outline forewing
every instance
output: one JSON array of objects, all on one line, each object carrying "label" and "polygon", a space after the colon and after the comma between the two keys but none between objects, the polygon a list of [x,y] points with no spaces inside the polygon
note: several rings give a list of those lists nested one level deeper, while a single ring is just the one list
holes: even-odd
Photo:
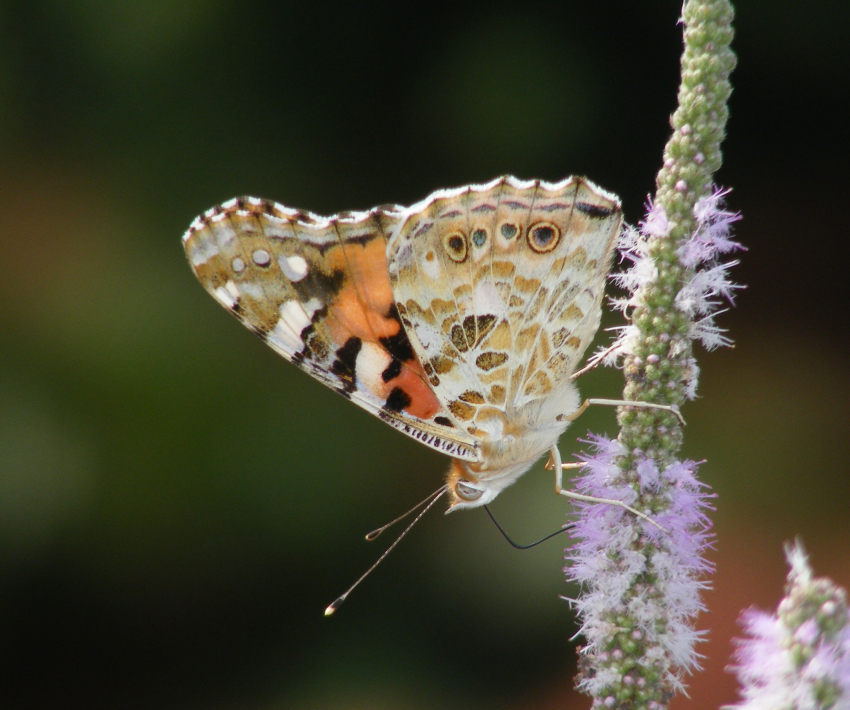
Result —
[{"label": "forewing", "polygon": [[212,209],[196,219],[183,238],[188,259],[200,282],[219,302],[278,353],[326,385],[416,439],[440,451],[461,459],[478,460],[474,440],[455,426],[432,391],[398,317],[387,272],[386,239],[402,218],[401,207],[379,208],[363,213],[350,213],[324,218],[253,198],[243,198]]}]

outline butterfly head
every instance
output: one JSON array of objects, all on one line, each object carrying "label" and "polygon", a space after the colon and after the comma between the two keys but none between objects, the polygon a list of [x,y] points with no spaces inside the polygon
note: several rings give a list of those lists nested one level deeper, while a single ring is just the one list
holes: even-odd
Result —
[{"label": "butterfly head", "polygon": [[560,415],[566,412],[575,412],[578,408],[579,394],[574,384],[567,380],[559,388],[555,396],[533,400],[512,412],[512,421],[487,432],[482,426],[493,421],[485,420],[479,430],[481,453],[480,461],[453,459],[446,479],[450,511],[483,506],[491,502],[506,488],[512,484],[555,444],[560,436],[569,425],[569,419]]},{"label": "butterfly head", "polygon": [[478,465],[454,459],[447,477],[447,487],[449,499],[449,512],[462,509],[479,507],[487,504],[496,498],[503,489],[515,481],[531,464],[526,462],[521,467],[517,466],[493,476],[494,471],[478,472],[474,470]]}]

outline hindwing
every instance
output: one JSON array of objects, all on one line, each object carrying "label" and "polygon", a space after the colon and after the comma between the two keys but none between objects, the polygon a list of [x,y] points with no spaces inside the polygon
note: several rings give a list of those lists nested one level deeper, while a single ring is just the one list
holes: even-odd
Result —
[{"label": "hindwing", "polygon": [[559,386],[569,379],[598,329],[605,281],[622,220],[619,200],[582,178],[574,177],[555,184],[504,177],[488,184],[441,191],[409,209],[389,241],[388,268],[396,304],[412,345],[439,401],[457,427],[485,440],[504,436],[518,409],[557,393]]}]

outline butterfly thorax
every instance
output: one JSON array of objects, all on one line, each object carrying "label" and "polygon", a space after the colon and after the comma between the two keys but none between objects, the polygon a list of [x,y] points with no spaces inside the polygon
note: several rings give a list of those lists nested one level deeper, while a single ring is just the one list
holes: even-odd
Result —
[{"label": "butterfly thorax", "polygon": [[568,418],[578,407],[580,397],[577,388],[568,380],[560,387],[556,397],[541,398],[525,403],[522,407],[509,408],[504,427],[499,431],[493,431],[492,436],[481,432],[481,461],[475,462],[454,459],[447,475],[447,483],[450,500],[450,510],[475,507],[489,503],[503,490],[512,484],[555,444],[570,422]]}]

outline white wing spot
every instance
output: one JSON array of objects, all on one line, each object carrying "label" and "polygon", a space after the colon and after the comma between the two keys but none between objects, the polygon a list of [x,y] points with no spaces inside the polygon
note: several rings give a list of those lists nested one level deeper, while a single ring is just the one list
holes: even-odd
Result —
[{"label": "white wing spot", "polygon": [[232,268],[237,274],[243,271],[245,267],[244,261],[241,258],[237,257],[232,260]]},{"label": "white wing spot", "polygon": [[214,240],[205,236],[201,236],[196,240],[191,242],[187,242],[190,260],[193,266],[200,266],[219,254],[220,250]]},{"label": "white wing spot", "polygon": [[278,260],[280,267],[284,274],[290,281],[297,282],[306,277],[309,271],[308,265],[305,259],[297,254],[290,256],[281,256]]},{"label": "white wing spot", "polygon": [[300,336],[282,319],[277,322],[274,329],[269,333],[267,337],[269,341],[288,352],[298,352],[302,350],[304,345]]},{"label": "white wing spot", "polygon": [[240,288],[243,294],[249,296],[255,300],[260,301],[264,296],[264,290],[261,284],[244,281],[240,284]]},{"label": "white wing spot", "polygon": [[429,251],[424,260],[419,263],[419,265],[430,279],[437,281],[442,277],[442,264],[435,256],[433,251]]},{"label": "white wing spot", "polygon": [[505,306],[492,282],[486,280],[476,285],[473,295],[473,313],[488,314],[504,312]]},{"label": "white wing spot", "polygon": [[289,300],[282,304],[279,310],[281,318],[297,335],[300,332],[311,323],[310,318],[300,303],[296,300]]},{"label": "white wing spot", "polygon": [[[279,309],[280,317],[273,330],[267,336],[269,341],[287,352],[293,353],[303,351],[304,345],[300,333],[310,322],[310,318],[298,301],[292,299],[282,304]],[[312,308],[312,300],[306,304]]]},{"label": "white wing spot", "polygon": [[252,257],[255,263],[259,266],[267,266],[270,262],[271,258],[269,253],[262,249],[258,249],[253,252]]},{"label": "white wing spot", "polygon": [[303,303],[302,306],[303,309],[312,322],[312,319],[316,312],[325,306],[324,302],[320,299],[316,297],[312,297],[311,299]]},{"label": "white wing spot", "polygon": [[221,286],[215,289],[214,295],[226,308],[231,309],[236,305],[240,295],[238,290],[234,282],[228,280],[224,286]]},{"label": "white wing spot", "polygon": [[391,364],[391,357],[382,347],[375,343],[364,341],[355,361],[356,378],[357,382],[362,383],[366,390],[379,396],[385,390],[386,385],[381,376],[382,372]]}]

